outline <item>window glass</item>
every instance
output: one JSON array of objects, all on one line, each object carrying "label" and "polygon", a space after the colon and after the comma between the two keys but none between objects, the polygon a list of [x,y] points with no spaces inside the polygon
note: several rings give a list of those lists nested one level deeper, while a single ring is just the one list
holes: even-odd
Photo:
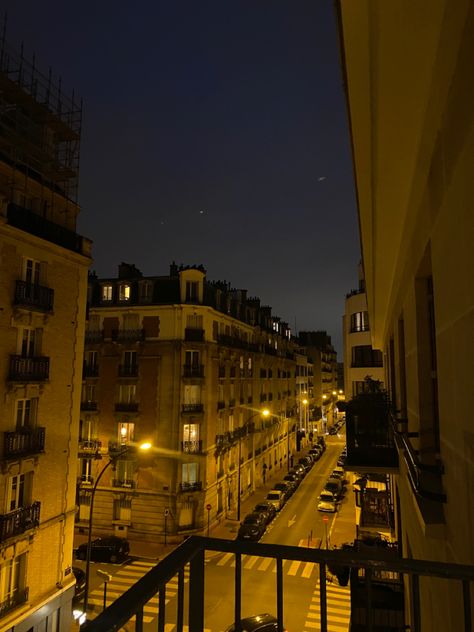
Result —
[{"label": "window glass", "polygon": [[111,285],[103,285],[102,288],[102,301],[112,301],[113,295],[113,286]]}]

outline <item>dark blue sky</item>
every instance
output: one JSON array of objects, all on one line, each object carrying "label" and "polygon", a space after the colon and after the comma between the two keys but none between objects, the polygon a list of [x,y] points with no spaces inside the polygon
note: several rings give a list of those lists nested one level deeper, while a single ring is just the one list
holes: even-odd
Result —
[{"label": "dark blue sky", "polygon": [[63,85],[84,97],[80,190],[81,216],[78,230],[94,240],[94,267],[101,276],[115,275],[119,261],[133,262],[146,274],[167,274],[169,263],[203,263],[210,279],[224,279],[271,305],[274,313],[299,329],[326,329],[341,354],[341,322],[345,293],[356,285],[359,241],[348,135],[332,0],[207,0],[93,1],[78,2],[3,0],[8,13],[7,40],[17,48],[24,39],[26,56],[36,52],[37,66],[47,72],[49,66],[63,78]]}]

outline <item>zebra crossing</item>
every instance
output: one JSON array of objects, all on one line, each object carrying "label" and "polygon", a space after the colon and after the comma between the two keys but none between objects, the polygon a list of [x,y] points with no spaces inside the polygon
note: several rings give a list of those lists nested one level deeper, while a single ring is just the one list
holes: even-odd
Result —
[{"label": "zebra crossing", "polygon": [[[326,584],[327,622],[328,632],[348,632],[350,627],[351,609],[350,586],[340,586],[334,578],[333,582],[330,575]],[[320,602],[319,580],[318,579],[312,598],[307,615],[304,632],[310,632],[321,629]]]},{"label": "zebra crossing", "polygon": [[[115,574],[113,576],[111,581],[107,583],[106,604],[108,606],[124,593],[125,591],[133,585],[152,568],[156,566],[156,562],[149,562],[136,560],[124,567]],[[158,594],[145,605],[143,610],[144,614],[143,619],[144,623],[150,623],[158,616]],[[102,608],[103,604],[104,584],[102,584],[96,589],[90,592],[89,604]],[[178,577],[177,575],[168,582],[166,589],[166,594],[165,605],[167,605],[171,599],[177,595],[178,589]],[[176,626],[173,624],[165,624],[165,632],[173,632]],[[184,573],[184,582],[189,583],[189,568],[185,566]],[[134,616],[131,621],[135,620]]]},{"label": "zebra crossing", "polygon": [[[283,572],[288,576],[299,577],[310,580],[314,573],[318,573],[318,564],[311,562],[283,560]],[[255,570],[265,572],[272,572],[276,574],[276,561],[272,558],[247,555],[242,555],[242,569],[247,570]],[[235,557],[233,553],[225,553],[225,554],[206,559],[206,564],[221,567],[235,568]]]}]

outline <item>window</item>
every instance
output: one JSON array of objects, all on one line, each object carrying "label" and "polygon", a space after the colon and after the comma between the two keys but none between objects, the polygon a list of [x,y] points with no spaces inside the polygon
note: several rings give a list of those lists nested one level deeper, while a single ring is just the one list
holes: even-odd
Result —
[{"label": "window", "polygon": [[363,345],[352,347],[352,367],[382,367],[383,362],[381,351],[372,349],[372,345]]},{"label": "window", "polygon": [[125,499],[114,499],[114,520],[118,521],[129,522],[131,521],[131,499],[123,498]]},{"label": "window", "polygon": [[7,506],[7,513],[23,507],[29,505],[31,486],[31,482],[32,472],[28,473],[15,475],[10,477],[8,483]]},{"label": "window", "polygon": [[213,340],[216,341],[218,340],[219,334],[219,326],[217,321],[213,321],[212,332]]},{"label": "window", "polygon": [[29,258],[25,258],[23,268],[23,279],[27,284],[31,284],[38,285],[40,281],[40,262]]},{"label": "window", "polygon": [[93,482],[92,473],[92,459],[81,459],[81,480],[82,482],[91,483]]},{"label": "window", "polygon": [[184,424],[183,429],[183,442],[197,442],[199,439],[199,424]]},{"label": "window", "polygon": [[185,362],[186,366],[190,366],[197,367],[200,365],[200,355],[199,351],[186,351],[185,356]]},{"label": "window", "polygon": [[116,465],[115,480],[122,486],[127,487],[131,487],[133,486],[135,470],[135,465],[133,461],[129,460],[118,460]]},{"label": "window", "polygon": [[152,291],[153,287],[152,283],[147,282],[143,282],[145,283],[140,284],[140,301],[143,302],[147,302],[151,301],[152,297]]},{"label": "window", "polygon": [[184,404],[201,404],[201,385],[184,385]]},{"label": "window", "polygon": [[358,312],[351,314],[350,321],[350,333],[369,331],[368,312],[363,310],[362,312]]},{"label": "window", "polygon": [[90,419],[80,419],[79,440],[82,441],[89,441],[94,438],[93,425],[93,421]]},{"label": "window", "polygon": [[193,484],[197,482],[198,478],[198,465],[195,463],[182,463],[182,482],[184,483]]},{"label": "window", "polygon": [[15,420],[17,429],[32,427],[35,423],[38,398],[34,398],[30,399],[18,399],[15,404]]},{"label": "window", "polygon": [[26,573],[26,562],[27,552],[4,562],[0,566],[0,603],[20,603],[22,600],[21,593],[24,589]]},{"label": "window", "polygon": [[94,368],[98,366],[98,352],[99,351],[96,350],[92,351],[87,351],[86,356],[86,365],[91,368],[95,367]]},{"label": "window", "polygon": [[230,414],[228,418],[228,431],[231,432],[234,430],[234,418],[233,414]]},{"label": "window", "polygon": [[96,400],[96,389],[95,384],[90,384],[86,383],[88,384],[83,384],[82,389],[82,397],[81,401],[84,402],[95,402]]},{"label": "window", "polygon": [[137,352],[135,351],[125,351],[124,354],[123,358],[123,362],[124,366],[129,368],[134,367],[137,365]]},{"label": "window", "polygon": [[119,301],[127,302],[130,301],[131,295],[131,286],[128,284],[120,284],[119,287]]},{"label": "window", "polygon": [[189,314],[191,315],[187,315],[186,322],[186,327],[190,329],[202,329],[203,327],[203,317],[202,315],[194,314]]},{"label": "window", "polygon": [[136,402],[136,384],[128,384],[124,385],[119,385],[119,402],[127,404]]},{"label": "window", "polygon": [[20,355],[24,358],[31,358],[35,356],[36,351],[37,333],[35,329],[26,327],[20,329],[19,338],[19,351]]},{"label": "window", "polygon": [[113,299],[113,286],[111,285],[103,285],[102,287],[102,291],[101,300],[104,301],[112,301]]},{"label": "window", "polygon": [[134,440],[134,423],[126,422],[120,422],[118,425],[118,440],[122,445]]},{"label": "window", "polygon": [[198,282],[196,281],[187,281],[186,284],[186,301],[189,302],[197,301],[198,299]]}]

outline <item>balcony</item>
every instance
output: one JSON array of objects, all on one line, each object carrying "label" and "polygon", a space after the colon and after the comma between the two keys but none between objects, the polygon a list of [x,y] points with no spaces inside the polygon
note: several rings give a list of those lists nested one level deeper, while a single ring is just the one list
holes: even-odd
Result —
[{"label": "balcony", "polygon": [[183,364],[183,378],[204,378],[204,365],[193,365]]},{"label": "balcony", "polygon": [[346,413],[347,457],[345,468],[352,471],[372,473],[398,473],[399,467],[398,454],[392,430],[389,407],[389,402],[385,392],[362,393],[348,403]]},{"label": "balcony", "polygon": [[49,357],[35,357],[27,358],[17,355],[10,355],[10,365],[9,378],[11,381],[30,382],[37,382],[49,380]]},{"label": "balcony", "polygon": [[[374,547],[329,550],[191,536],[162,560],[95,619],[84,624],[82,632],[113,632],[125,626],[135,615],[137,622],[142,620],[144,611],[150,600],[158,596],[160,603],[160,617],[163,622],[181,627],[179,622],[187,621],[189,632],[202,632],[206,627],[205,592],[208,586],[206,579],[206,552],[229,553],[235,557],[235,572],[233,582],[235,619],[241,619],[242,585],[247,579],[241,558],[245,555],[269,558],[275,565],[273,594],[266,596],[274,603],[279,629],[283,631],[283,620],[288,628],[292,630],[291,609],[284,611],[284,604],[291,602],[292,582],[282,573],[285,560],[318,564],[319,583],[315,593],[319,602],[320,618],[318,630],[328,632],[328,612],[331,596],[326,577],[326,567],[351,577],[351,628],[353,632],[404,629],[403,612],[404,587],[400,579],[402,575],[406,578],[405,589],[410,594],[405,597],[411,603],[416,614],[413,631],[417,632],[430,626],[429,612],[425,618],[423,604],[424,595],[420,589],[431,578],[441,578],[449,584],[449,591],[456,591],[466,631],[472,629],[470,589],[474,580],[474,567],[466,565],[398,558]],[[168,583],[178,576],[178,600],[166,607],[165,598]],[[184,573],[185,566],[189,569],[189,575]],[[397,626],[391,626],[389,621],[395,621]]]},{"label": "balcony", "polygon": [[94,378],[99,376],[99,368],[98,364],[84,364],[83,367],[83,378]]},{"label": "balcony", "polygon": [[94,412],[98,410],[98,406],[97,402],[93,401],[82,401],[80,404],[80,408],[83,412],[84,411]]},{"label": "balcony", "polygon": [[21,508],[0,516],[0,543],[12,537],[22,534],[28,530],[39,526],[40,518],[40,502],[36,501],[32,505]]},{"label": "balcony", "polygon": [[25,603],[28,599],[28,595],[29,591],[28,587],[16,590],[13,595],[11,595],[6,599],[0,603],[0,618],[2,617],[15,608]]},{"label": "balcony", "polygon": [[25,307],[32,310],[36,310],[44,312],[50,312],[53,310],[54,298],[54,290],[50,288],[36,284],[29,283],[17,279],[15,288],[14,305],[17,306]]},{"label": "balcony", "polygon": [[218,401],[217,404],[217,410],[221,410],[225,408],[225,401]]},{"label": "balcony", "polygon": [[202,413],[203,411],[203,404],[201,403],[188,403],[182,405],[182,413],[186,414],[187,413]]},{"label": "balcony", "polygon": [[125,364],[126,365],[119,365],[118,373],[119,377],[125,377],[123,378],[134,377],[138,377],[138,364],[129,365]]},{"label": "balcony", "polygon": [[100,452],[102,445],[102,441],[95,439],[79,439],[79,453],[83,453],[87,454],[91,457],[96,453]]},{"label": "balcony", "polygon": [[181,444],[181,448],[182,452],[187,453],[191,453],[198,454],[202,453],[202,440],[195,440],[191,441],[182,441]]},{"label": "balcony", "polygon": [[111,339],[116,342],[121,343],[126,343],[141,342],[145,340],[145,329],[120,329],[118,330],[112,330],[111,335]]},{"label": "balcony", "polygon": [[139,405],[138,402],[118,402],[116,403],[115,404],[115,411],[118,412],[128,412],[133,413],[138,412]]},{"label": "balcony", "polygon": [[383,368],[383,360],[377,359],[372,360],[354,359],[351,364],[351,368]]},{"label": "balcony", "polygon": [[181,482],[179,485],[179,491],[182,492],[188,493],[189,492],[194,492],[201,491],[202,489],[202,482]]},{"label": "balcony", "polygon": [[39,454],[44,452],[45,442],[45,428],[41,427],[31,428],[25,427],[16,431],[4,433],[4,446],[3,459],[10,459],[25,456]]},{"label": "balcony", "polygon": [[185,328],[185,339],[186,341],[197,342],[203,342],[204,340],[204,329]]},{"label": "balcony", "polygon": [[40,215],[28,209],[24,208],[10,202],[7,209],[7,218],[8,224],[43,239],[72,251],[82,254],[85,252],[83,237],[72,231],[50,221],[45,219]]},{"label": "balcony", "polygon": [[103,330],[86,330],[85,335],[85,343],[88,344],[97,344],[102,342],[104,338],[104,334]]},{"label": "balcony", "polygon": [[93,485],[94,483],[94,479],[91,475],[87,475],[83,474],[84,475],[79,476],[77,480],[78,484],[84,485],[88,487]]},{"label": "balcony", "polygon": [[134,489],[136,487],[136,483],[134,480],[130,479],[113,479],[112,484],[113,487],[122,488]]}]

